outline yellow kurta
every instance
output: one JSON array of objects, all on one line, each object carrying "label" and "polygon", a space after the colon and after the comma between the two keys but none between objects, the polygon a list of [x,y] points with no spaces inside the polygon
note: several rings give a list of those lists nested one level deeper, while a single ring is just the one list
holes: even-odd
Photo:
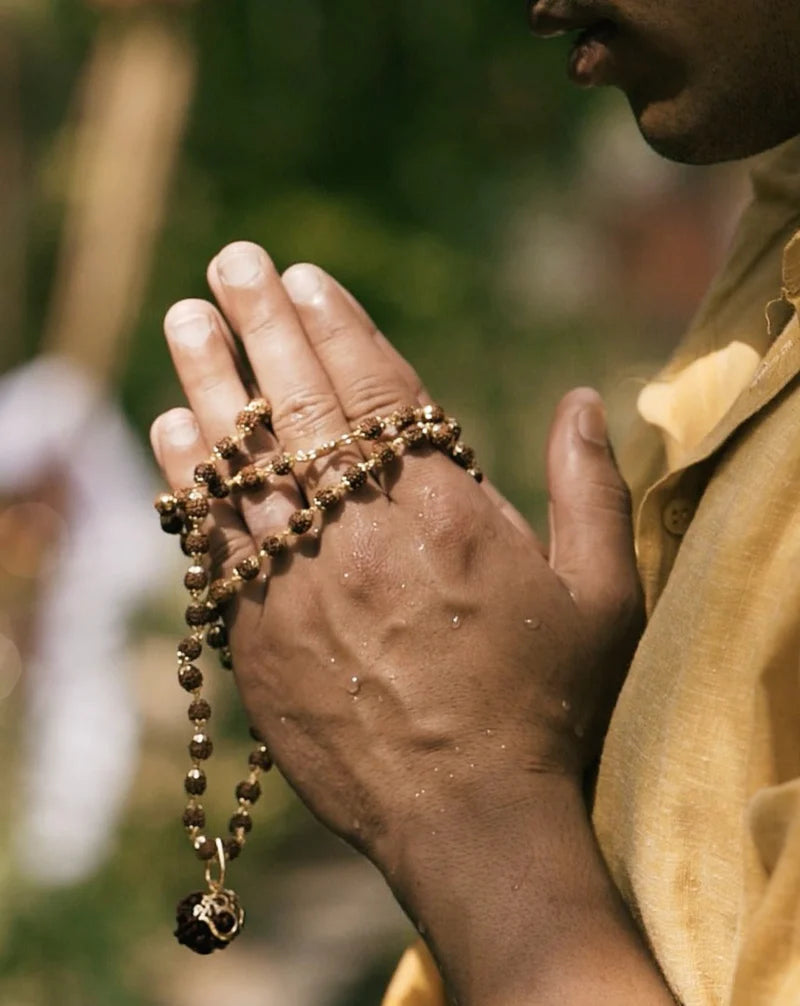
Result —
[{"label": "yellow kurta", "polygon": [[[754,202],[745,214],[726,265],[669,365],[639,396],[640,422],[622,459],[634,494],[637,552],[650,618],[613,716],[603,752],[594,815],[599,842],[618,887],[644,931],[667,981],[684,1006],[797,1006],[800,1002],[800,377],[800,234],[800,137],[765,157],[754,173]],[[445,996],[422,947],[407,955],[383,1006],[443,1006]]]}]

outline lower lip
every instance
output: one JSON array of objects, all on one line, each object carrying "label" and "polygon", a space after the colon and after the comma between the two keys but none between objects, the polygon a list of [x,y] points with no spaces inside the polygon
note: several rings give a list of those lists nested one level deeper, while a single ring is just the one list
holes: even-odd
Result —
[{"label": "lower lip", "polygon": [[583,87],[589,87],[613,84],[615,77],[615,62],[611,49],[617,35],[617,27],[610,23],[602,23],[594,27],[584,31],[579,35],[570,53],[568,73],[573,82]]}]

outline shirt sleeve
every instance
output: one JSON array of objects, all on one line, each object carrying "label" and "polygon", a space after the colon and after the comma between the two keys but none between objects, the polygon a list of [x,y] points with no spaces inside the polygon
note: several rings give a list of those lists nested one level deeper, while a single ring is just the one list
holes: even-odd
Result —
[{"label": "shirt sleeve", "polygon": [[383,1000],[382,1006],[447,1006],[443,984],[432,956],[423,942],[419,941],[408,949],[402,957]]}]

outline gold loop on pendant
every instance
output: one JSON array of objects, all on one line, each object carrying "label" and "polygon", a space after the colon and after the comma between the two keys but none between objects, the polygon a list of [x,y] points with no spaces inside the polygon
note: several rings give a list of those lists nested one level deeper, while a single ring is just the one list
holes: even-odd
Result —
[{"label": "gold loop on pendant", "polygon": [[208,861],[205,870],[205,880],[210,890],[215,891],[224,887],[225,876],[226,872],[226,860],[224,847],[221,838],[217,837],[215,840],[217,851],[216,861],[219,867],[219,876],[215,881],[212,877],[212,869],[213,859]]}]

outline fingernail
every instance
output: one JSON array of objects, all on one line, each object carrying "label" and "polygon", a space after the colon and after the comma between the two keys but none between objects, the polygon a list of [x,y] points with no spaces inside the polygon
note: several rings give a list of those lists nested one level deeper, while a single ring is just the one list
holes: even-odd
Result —
[{"label": "fingernail", "polygon": [[231,248],[225,249],[217,258],[217,272],[222,282],[226,285],[234,287],[242,287],[252,285],[263,275],[263,267],[261,254],[255,246],[238,245]]},{"label": "fingernail", "polygon": [[204,346],[212,333],[212,322],[209,316],[204,313],[182,312],[179,307],[170,311],[165,320],[165,329],[170,340],[188,349],[197,349]]},{"label": "fingernail", "polygon": [[192,415],[184,412],[166,414],[163,420],[163,434],[173,447],[183,448],[188,447],[195,443],[199,436],[199,429],[195,420]]},{"label": "fingernail", "polygon": [[293,301],[306,302],[312,302],[321,287],[321,277],[319,269],[311,265],[298,265],[293,267],[284,274],[283,281]]},{"label": "fingernail", "polygon": [[604,408],[600,405],[585,406],[579,413],[577,420],[578,432],[584,441],[599,446],[606,447],[608,442],[607,435],[607,427]]}]

